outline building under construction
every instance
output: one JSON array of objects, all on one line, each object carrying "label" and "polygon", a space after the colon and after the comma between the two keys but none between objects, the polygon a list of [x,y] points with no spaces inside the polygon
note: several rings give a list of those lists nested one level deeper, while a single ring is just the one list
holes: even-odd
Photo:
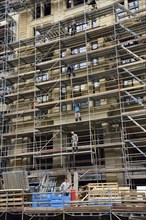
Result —
[{"label": "building under construction", "polygon": [[[146,72],[146,0],[97,0],[95,5],[90,4],[89,0],[0,0],[0,138],[0,219],[4,220],[13,219],[29,220],[36,219],[42,220],[51,218],[67,220],[88,218],[102,220],[134,220],[146,219]],[[70,183],[68,200],[65,200],[64,194],[58,189],[66,176]],[[73,144],[72,133],[76,134],[78,140]]]}]

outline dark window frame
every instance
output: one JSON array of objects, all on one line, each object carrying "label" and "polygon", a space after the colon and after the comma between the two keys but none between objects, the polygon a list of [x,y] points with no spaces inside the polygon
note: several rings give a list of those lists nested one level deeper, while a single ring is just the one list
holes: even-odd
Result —
[{"label": "dark window frame", "polygon": [[[73,3],[74,1],[74,6],[81,5],[79,4],[84,4],[84,0],[74,0]],[[85,0],[85,3],[89,1],[87,0]]]},{"label": "dark window frame", "polygon": [[[35,7],[33,17],[34,19],[38,19],[41,18],[41,4],[39,2]],[[35,12],[36,12],[36,13],[35,14]]]},{"label": "dark window frame", "polygon": [[67,10],[69,7],[70,9],[72,5],[72,1],[70,0],[66,0],[66,6]]},{"label": "dark window frame", "polygon": [[[71,54],[73,55],[83,53],[86,53],[87,52],[87,48],[86,45],[81,46],[72,48],[71,49]],[[81,49],[82,51],[84,47],[84,51],[82,52]],[[74,52],[73,53],[73,51],[74,51]],[[75,53],[75,51],[76,51],[76,52]]]},{"label": "dark window frame", "polygon": [[47,2],[49,3],[46,3],[42,6],[44,6],[43,10],[43,14],[44,16],[48,16],[51,15],[51,2]]},{"label": "dark window frame", "polygon": [[128,0],[128,6],[129,10],[134,12],[135,11],[139,9],[139,1],[137,0]]}]

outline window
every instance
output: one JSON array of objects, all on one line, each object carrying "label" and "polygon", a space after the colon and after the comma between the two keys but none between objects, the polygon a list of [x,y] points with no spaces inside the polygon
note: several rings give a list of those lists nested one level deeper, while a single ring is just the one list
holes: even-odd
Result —
[{"label": "window", "polygon": [[124,48],[125,47],[129,47],[135,45],[139,44],[138,43],[137,41],[130,41],[123,43]]},{"label": "window", "polygon": [[139,83],[139,81],[135,79],[128,79],[123,81],[123,86],[125,87],[129,86],[133,86],[137,83]]},{"label": "window", "polygon": [[[116,8],[115,12],[116,16],[116,20],[119,21],[124,20],[125,12],[120,8]],[[119,3],[124,6],[124,2]]]},{"label": "window", "polygon": [[131,11],[135,11],[139,9],[139,4],[138,0],[128,0],[128,7],[130,10]]},{"label": "window", "polygon": [[[84,60],[84,62],[82,62],[72,65],[74,69],[74,71],[81,69],[87,68],[87,64]],[[62,73],[66,73],[67,72],[67,68],[68,67],[65,66],[61,67],[61,71]]]},{"label": "window", "polygon": [[73,91],[73,96],[76,97],[80,96],[81,94],[81,86],[79,84],[78,86],[74,86]]},{"label": "window", "polygon": [[61,90],[61,99],[65,99],[66,97],[66,91],[67,93],[66,88],[67,87],[62,87]]},{"label": "window", "polygon": [[67,110],[67,105],[63,104],[61,107],[62,112],[66,112]]},{"label": "window", "polygon": [[83,47],[72,48],[71,53],[74,54],[85,53],[86,51],[86,46],[81,46]]},{"label": "window", "polygon": [[62,51],[61,50],[61,55],[62,59],[64,57],[66,57],[67,53],[66,54],[66,50]]},{"label": "window", "polygon": [[133,105],[139,103],[144,103],[144,101],[143,97],[138,97],[134,99],[133,98],[129,98],[125,99],[125,104],[128,105]]},{"label": "window", "polygon": [[96,20],[92,20],[92,28],[98,27],[97,26],[97,21]]},{"label": "window", "polygon": [[7,60],[13,60],[13,54],[7,54]]},{"label": "window", "polygon": [[[80,32],[88,28],[88,23],[80,22],[82,23],[77,23],[76,31],[79,32]],[[70,26],[68,28],[68,33],[71,34],[71,23]]]},{"label": "window", "polygon": [[43,81],[47,81],[48,79],[48,72],[44,73],[42,75],[36,76],[36,83],[43,82]]},{"label": "window", "polygon": [[82,62],[79,64],[79,68],[82,69],[87,67],[87,63],[86,62]]},{"label": "window", "polygon": [[51,13],[51,3],[48,3],[44,4],[44,16],[50,15]]},{"label": "window", "polygon": [[87,63],[86,62],[82,62],[74,65],[74,70],[82,69],[87,67]]},{"label": "window", "polygon": [[83,84],[81,85],[77,85],[73,87],[73,93],[74,97],[76,97],[81,96],[81,92],[85,91],[87,88],[87,84]]},{"label": "window", "polygon": [[92,46],[92,50],[94,50],[98,48],[98,43],[96,42],[94,42],[90,45]]},{"label": "window", "polygon": [[87,29],[88,25],[88,23],[79,23],[81,24],[77,24],[77,32],[80,32]]},{"label": "window", "polygon": [[92,61],[93,66],[95,66],[99,64],[99,59],[98,58],[94,58]]},{"label": "window", "polygon": [[39,4],[37,4],[35,10],[34,8],[34,13],[33,17],[34,19],[42,17],[41,16],[41,5]]},{"label": "window", "polygon": [[63,66],[65,67],[61,67],[61,73],[66,73],[67,71],[67,67]]},{"label": "window", "polygon": [[71,0],[67,0],[66,3],[66,7],[69,8],[71,7]]},{"label": "window", "polygon": [[0,103],[3,99],[4,95],[4,91],[1,87],[0,89]]},{"label": "window", "polygon": [[131,63],[137,61],[132,57],[127,58],[121,59],[121,63],[124,65],[125,64]]},{"label": "window", "polygon": [[43,95],[45,96],[41,96],[37,97],[37,102],[39,103],[43,103],[48,101],[48,95]]},{"label": "window", "polygon": [[81,104],[81,108],[88,108],[88,102],[86,101],[87,102],[82,102]]},{"label": "window", "polygon": [[40,36],[40,32],[37,30],[35,29],[37,28],[32,29],[34,30],[34,36],[36,37]]},{"label": "window", "polygon": [[94,103],[95,108],[96,107],[101,106],[101,101],[99,100],[95,100]]},{"label": "window", "polygon": [[7,85],[5,89],[6,93],[6,94],[10,94],[12,91],[12,86],[11,85]]},{"label": "window", "polygon": [[[85,3],[84,2],[84,0],[74,0],[74,4],[75,6],[81,4]],[[85,0],[85,2],[88,2],[88,0]]]},{"label": "window", "polygon": [[45,117],[46,116],[48,112],[46,111],[42,112],[37,112],[36,114],[36,118],[40,120],[41,119]]},{"label": "window", "polygon": [[38,3],[35,8],[34,11],[33,17],[34,19],[39,18],[42,16],[40,15],[47,16],[51,14],[51,2],[47,3],[45,3],[42,8],[41,5],[42,7],[41,2],[40,4]]},{"label": "window", "polygon": [[99,81],[95,81],[94,83],[93,81],[93,93],[94,93],[99,90],[100,85]]},{"label": "window", "polygon": [[93,86],[94,84],[94,88],[96,88],[100,86],[100,85],[99,81],[95,81],[97,82],[94,82]]}]

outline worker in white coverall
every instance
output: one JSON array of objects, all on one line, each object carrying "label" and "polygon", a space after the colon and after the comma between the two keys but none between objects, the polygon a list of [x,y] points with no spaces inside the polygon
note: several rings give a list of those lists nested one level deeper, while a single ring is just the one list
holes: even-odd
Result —
[{"label": "worker in white coverall", "polygon": [[60,191],[66,196],[70,195],[69,194],[69,191],[70,185],[67,178],[66,177],[63,183],[62,183],[60,187]]},{"label": "worker in white coverall", "polygon": [[72,131],[71,134],[72,134],[71,138],[72,150],[74,151],[78,151],[78,135],[76,134]]}]

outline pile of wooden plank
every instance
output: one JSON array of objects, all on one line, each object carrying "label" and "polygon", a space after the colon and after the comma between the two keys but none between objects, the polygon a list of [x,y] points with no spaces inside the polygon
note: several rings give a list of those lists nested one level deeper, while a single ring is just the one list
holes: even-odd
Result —
[{"label": "pile of wooden plank", "polygon": [[0,210],[2,209],[14,207],[23,207],[25,203],[29,201],[29,196],[26,194],[25,194],[23,190],[0,190]]},{"label": "pile of wooden plank", "polygon": [[83,200],[81,201],[85,201],[85,200],[89,202],[89,204],[96,205],[102,205],[109,204],[107,205],[120,204],[118,203],[125,204],[140,204],[145,203],[146,205],[146,197],[145,193],[135,192],[137,191],[132,190],[128,187],[122,187],[117,184],[119,183],[113,182],[111,183],[92,183],[88,184],[80,189],[79,192],[79,199]]},{"label": "pile of wooden plank", "polygon": [[[108,204],[113,202],[114,201],[121,202],[121,198],[119,194],[119,190],[118,183],[99,183],[97,184],[91,183],[87,185],[87,189],[89,193],[88,194],[88,200],[90,201],[92,201],[90,200],[95,201],[95,200],[102,203],[108,203]],[[131,190],[128,188],[124,189],[127,190]]]}]

